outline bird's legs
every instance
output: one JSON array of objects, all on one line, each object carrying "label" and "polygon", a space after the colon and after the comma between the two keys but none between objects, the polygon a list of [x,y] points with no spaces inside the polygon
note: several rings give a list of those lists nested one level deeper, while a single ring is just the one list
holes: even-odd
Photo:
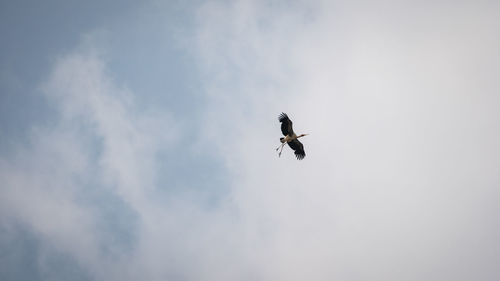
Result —
[{"label": "bird's legs", "polygon": [[283,143],[279,145],[276,149],[277,152],[280,148],[282,148],[284,144]]},{"label": "bird's legs", "polygon": [[280,157],[281,154],[284,146],[286,143],[282,143],[276,150],[277,152],[281,147],[281,151],[280,149],[278,156]]}]

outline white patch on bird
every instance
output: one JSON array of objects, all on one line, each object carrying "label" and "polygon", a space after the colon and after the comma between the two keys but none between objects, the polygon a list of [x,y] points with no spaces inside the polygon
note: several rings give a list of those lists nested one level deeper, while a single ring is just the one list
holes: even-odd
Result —
[{"label": "white patch on bird", "polygon": [[292,140],[297,138],[298,137],[294,134],[291,136],[287,135],[286,137],[285,135],[284,142],[288,142],[292,141]]}]

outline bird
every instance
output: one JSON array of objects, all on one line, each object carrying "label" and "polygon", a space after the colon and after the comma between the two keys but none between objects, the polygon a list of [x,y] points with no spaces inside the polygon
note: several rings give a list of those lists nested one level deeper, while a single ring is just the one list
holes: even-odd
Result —
[{"label": "bird", "polygon": [[287,114],[282,112],[279,116],[278,119],[281,124],[281,130],[284,136],[280,138],[281,145],[276,149],[276,151],[280,150],[278,156],[280,157],[282,151],[285,144],[287,144],[295,151],[295,155],[298,160],[302,160],[306,155],[304,150],[303,145],[298,139],[309,134],[302,134],[298,136],[294,133],[292,126],[292,122],[287,115]]}]

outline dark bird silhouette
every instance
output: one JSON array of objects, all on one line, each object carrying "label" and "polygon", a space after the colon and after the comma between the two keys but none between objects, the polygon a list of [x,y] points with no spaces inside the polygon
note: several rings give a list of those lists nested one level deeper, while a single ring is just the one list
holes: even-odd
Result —
[{"label": "dark bird silhouette", "polygon": [[285,144],[287,144],[295,151],[295,155],[298,160],[302,160],[305,156],[305,152],[302,143],[297,139],[309,134],[302,134],[298,136],[294,133],[292,126],[292,122],[289,118],[286,113],[281,113],[278,118],[281,123],[281,130],[284,136],[280,138],[281,145],[276,149],[276,151],[280,150],[278,155],[280,156],[282,151]]}]

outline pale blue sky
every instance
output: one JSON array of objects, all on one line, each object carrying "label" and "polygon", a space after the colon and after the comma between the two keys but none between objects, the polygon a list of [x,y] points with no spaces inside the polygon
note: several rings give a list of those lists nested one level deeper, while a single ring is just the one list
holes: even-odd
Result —
[{"label": "pale blue sky", "polygon": [[[0,280],[395,280],[499,280],[499,219],[500,115],[499,111],[500,33],[499,4],[492,1],[272,1],[256,0],[220,1],[3,1],[0,6]],[[279,145],[280,132],[277,117],[282,111],[291,116],[296,133],[310,133],[303,140],[307,156],[299,162],[287,146],[279,159],[273,149]]]},{"label": "pale blue sky", "polygon": [[[100,47],[106,52],[106,58],[117,82],[126,84],[130,88],[141,92],[145,104],[152,102],[169,103],[176,103],[183,109],[196,100],[185,96],[196,93],[196,66],[186,50],[179,42],[180,37],[189,35],[189,24],[193,25],[194,7],[187,4],[178,4],[174,1],[169,1],[164,4],[147,2],[141,4],[131,1],[88,1],[84,3],[77,1],[50,1],[42,4],[31,1],[2,2],[1,32],[5,43],[1,45],[2,75],[2,114],[18,114],[15,119],[20,120],[20,124],[11,122],[9,118],[2,118],[2,128],[13,134],[19,126],[41,118],[36,110],[43,110],[43,102],[36,92],[39,85],[46,77],[46,71],[57,57],[72,50],[81,43],[83,37],[90,33],[106,33],[96,36]],[[181,109],[172,104],[172,109]],[[191,103],[185,101],[189,99]]]}]

